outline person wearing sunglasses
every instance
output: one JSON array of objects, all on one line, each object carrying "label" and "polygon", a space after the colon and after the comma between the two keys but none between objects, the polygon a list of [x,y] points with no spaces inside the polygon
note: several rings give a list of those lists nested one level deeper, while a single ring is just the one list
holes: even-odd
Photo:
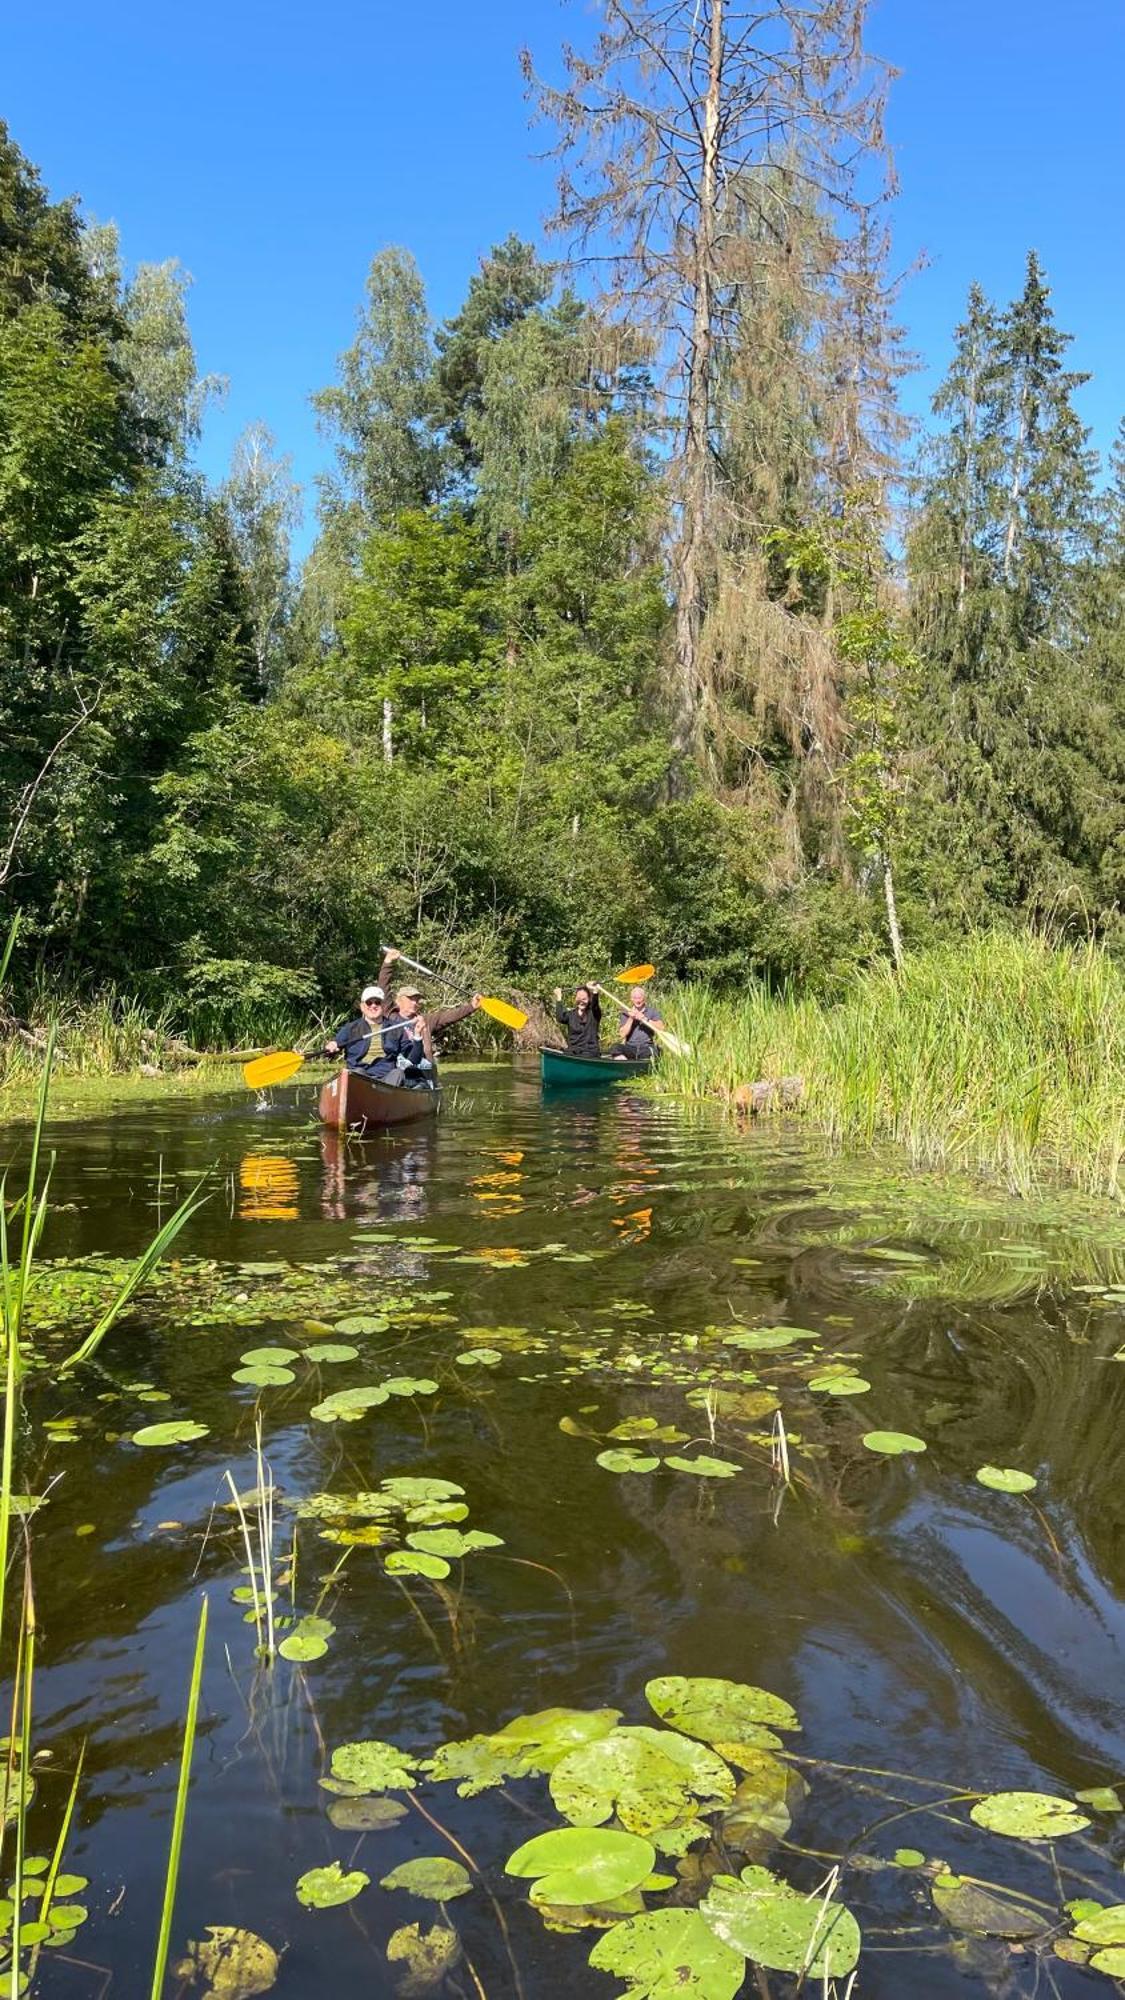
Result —
[{"label": "person wearing sunglasses", "polygon": [[384,1037],[388,1027],[386,1013],[384,988],[378,984],[370,984],[364,987],[360,997],[359,1014],[342,1025],[324,1045],[325,1053],[332,1056],[343,1055],[348,1069],[375,1079],[378,1065],[384,1062]]}]

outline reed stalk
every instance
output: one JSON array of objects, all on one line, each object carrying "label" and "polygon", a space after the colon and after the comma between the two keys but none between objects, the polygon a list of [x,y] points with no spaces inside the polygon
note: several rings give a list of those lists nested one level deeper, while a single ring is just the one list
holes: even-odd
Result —
[{"label": "reed stalk", "polygon": [[178,1785],[174,1809],[169,1854],[165,1878],[161,1916],[153,1967],[150,2000],[161,2000],[165,1979],[177,1888],[200,1695],[208,1615],[208,1600],[205,1594],[201,1601],[194,1656],[188,1694]]}]

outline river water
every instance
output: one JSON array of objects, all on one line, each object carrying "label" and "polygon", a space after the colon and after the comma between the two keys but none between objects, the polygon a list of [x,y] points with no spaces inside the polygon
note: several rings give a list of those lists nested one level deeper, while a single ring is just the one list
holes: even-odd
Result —
[{"label": "river water", "polygon": [[[466,1797],[424,1777],[395,1824],[362,1834],[333,1825],[321,1780],[338,1745],[379,1738],[414,1756],[549,1706],[619,1709],[626,1725],[657,1725],[644,1689],[656,1675],[715,1676],[768,1689],[795,1707],[802,1732],[784,1739],[809,1787],[767,1837],[735,1856],[693,1848],[672,1899],[696,1900],[706,1872],[758,1859],[810,1891],[844,1855],[840,1891],[864,1933],[856,1992],[869,1996],[1112,1991],[1111,1979],[1054,1955],[1067,1897],[1122,1900],[1125,1815],[1088,1809],[1089,1827],[1047,1846],[981,1832],[954,1794],[1019,1789],[1069,1796],[1125,1774],[1125,1408],[1125,1231],[1061,1201],[1037,1207],[907,1174],[896,1160],[844,1161],[796,1129],[749,1130],[627,1093],[543,1097],[530,1066],[455,1069],[439,1127],[345,1146],[316,1128],[308,1083],[255,1103],[234,1091],[57,1121],[43,1314],[85,1332],[91,1308],[65,1289],[142,1246],[200,1173],[212,1190],[158,1285],[142,1293],[73,1386],[31,1377],[19,1483],[48,1498],[30,1530],[39,1632],[33,1739],[43,1755],[29,1839],[50,1852],[81,1743],[87,1752],[65,1867],[87,1878],[88,1922],[38,1970],[37,1990],[54,1995],[148,1994],[200,1592],[208,1594],[210,1622],[172,1956],[215,1924],[248,1927],[282,1955],[276,1992],[296,1999],[395,1993],[402,1969],[384,1955],[392,1932],[442,1912],[380,1878],[418,1855],[469,1855],[474,1889],[447,1906],[467,1954],[444,1990],[532,1999],[620,1992],[623,1983],[586,1966],[597,1930],[549,1931],[503,1863],[516,1845],[558,1821],[543,1776]],[[502,1538],[434,1579],[386,1571],[386,1549],[322,1540],[339,1516],[296,1517],[310,1495],[366,1493],[396,1474],[440,1478],[463,1487],[469,1526]],[[223,1474],[253,1489],[255,1413],[278,1497],[279,1615],[322,1614],[335,1626],[322,1658],[261,1664],[243,1601],[245,1552]],[[1030,1941],[983,1937],[942,1919],[931,1894],[935,1862],[1037,1899],[1042,1928]],[[335,1860],[372,1878],[346,1907],[306,1910],[294,1896],[299,1876]],[[338,1423],[311,1414],[330,1393],[393,1378],[429,1383]],[[655,1471],[612,1471],[598,1454],[642,1447],[608,1433],[638,1417],[680,1433],[651,1446]],[[290,1383],[236,1383],[243,1353],[267,1346],[293,1348]],[[207,1434],[171,1448],[137,1446],[141,1426],[184,1419]],[[995,1492],[974,1476],[986,1464],[1032,1474],[1033,1491]],[[914,1434],[928,1449],[887,1457],[862,1444],[872,1430]],[[780,1325],[800,1332],[772,1350],[730,1344],[730,1335]],[[329,1367],[299,1353],[327,1340],[357,1353]],[[789,1436],[789,1483],[778,1471],[773,1404]],[[728,1469],[711,1478],[667,1465],[705,1455]],[[775,1973],[744,1990],[784,1994],[794,1982]],[[8,1134],[17,1175],[27,1133]]]}]

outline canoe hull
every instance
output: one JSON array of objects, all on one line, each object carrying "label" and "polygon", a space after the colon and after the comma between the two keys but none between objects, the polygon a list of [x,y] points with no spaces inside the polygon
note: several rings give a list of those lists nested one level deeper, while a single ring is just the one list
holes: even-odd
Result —
[{"label": "canoe hull", "polygon": [[542,1085],[548,1088],[586,1088],[610,1086],[647,1074],[651,1066],[651,1060],[632,1060],[618,1061],[608,1057],[591,1058],[571,1055],[567,1052],[546,1048],[540,1051]]},{"label": "canoe hull", "polygon": [[343,1068],[321,1090],[318,1107],[319,1122],[340,1131],[386,1127],[432,1119],[439,1111],[441,1090],[420,1090],[380,1085]]}]

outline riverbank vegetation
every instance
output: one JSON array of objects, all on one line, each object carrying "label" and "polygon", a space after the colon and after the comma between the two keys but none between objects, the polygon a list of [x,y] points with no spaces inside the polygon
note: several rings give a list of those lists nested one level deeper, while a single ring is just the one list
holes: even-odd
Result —
[{"label": "riverbank vegetation", "polygon": [[1120,1197],[1125,1156],[1125,977],[1107,951],[1097,944],[1055,945],[1032,935],[991,934],[909,955],[899,975],[886,962],[860,974],[845,997],[834,1003],[754,988],[739,997],[693,991],[690,1003],[692,1055],[661,1064],[661,1087],[676,1093],[736,1101],[747,1079],[801,1078],[801,1100],[814,1122],[845,1144],[867,1146],[882,1138],[903,1144],[918,1164],[996,1173],[1011,1187],[1027,1192],[1038,1179],[1068,1180],[1092,1195]]},{"label": "riverbank vegetation", "polygon": [[[197,374],[184,274],[174,262],[130,267],[114,232],[50,196],[13,137],[0,135],[0,889],[24,914],[11,1008],[26,1023],[37,992],[127,995],[110,1038],[139,1037],[168,1015],[191,1046],[261,1041],[294,1012],[333,1013],[391,935],[466,983],[539,989],[644,954],[668,977],[836,1000],[860,971],[949,939],[1051,923],[1119,945],[1125,782],[1125,464],[1099,465],[1080,415],[1081,382],[1036,257],[1012,302],[969,296],[927,428],[910,435],[896,403],[904,366],[880,207],[884,71],[862,52],[863,0],[813,15],[801,64],[763,54],[775,119],[808,154],[778,155],[755,135],[762,88],[735,12],[718,23],[721,63],[708,61],[709,8],[639,9],[668,61],[649,63],[624,12],[572,88],[537,93],[564,157],[554,261],[512,236],[482,258],[457,312],[435,325],[410,251],[374,245],[352,340],[314,401],[330,453],[315,496],[297,493],[284,454],[260,424],[240,441],[225,481],[205,480],[193,455],[212,382]],[[726,152],[709,174],[676,91],[691,73],[709,78]],[[569,252],[586,228],[621,254],[590,269]],[[290,543],[304,501],[316,509],[316,539],[299,565]],[[673,183],[686,202],[674,233],[665,206]]]}]

